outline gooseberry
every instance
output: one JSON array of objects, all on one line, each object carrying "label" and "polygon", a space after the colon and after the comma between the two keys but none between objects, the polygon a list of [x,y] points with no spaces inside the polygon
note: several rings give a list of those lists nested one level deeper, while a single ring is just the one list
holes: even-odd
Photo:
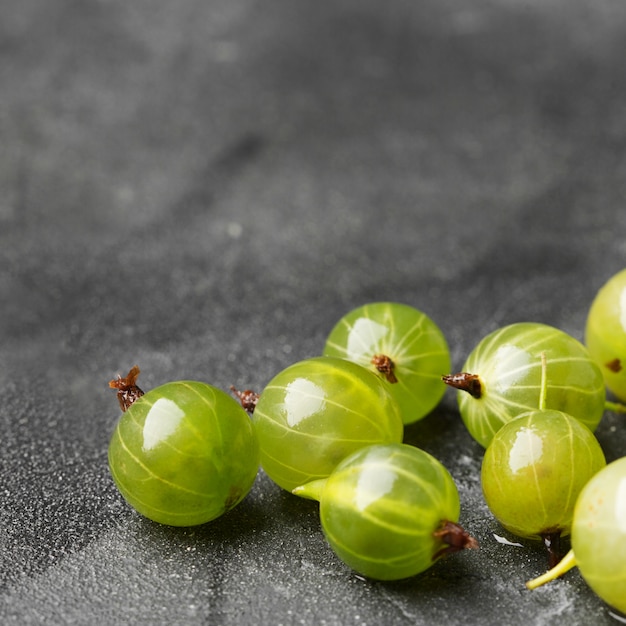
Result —
[{"label": "gooseberry", "polygon": [[577,565],[581,575],[594,592],[609,605],[622,613],[626,613],[626,456],[613,461],[591,478],[579,494],[574,511],[571,533],[571,549],[557,565],[542,575],[530,581],[525,585],[530,589],[534,589],[564,574]]},{"label": "gooseberry", "polygon": [[110,386],[116,388],[123,412],[118,421],[109,444],[108,459],[112,478],[125,500],[142,515],[156,522],[174,526],[193,526],[213,520],[234,507],[249,493],[259,469],[259,449],[258,440],[250,419],[239,403],[223,391],[206,383],[194,381],[168,382],[145,393],[135,385],[139,370],[135,366],[127,377],[111,381]]},{"label": "gooseberry", "polygon": [[294,492],[299,496],[320,501],[319,513],[323,532],[330,546],[341,560],[356,572],[368,578],[380,580],[397,580],[413,576],[424,571],[445,555],[466,548],[475,548],[479,544],[459,525],[460,503],[457,488],[449,472],[437,459],[421,449],[402,443],[382,445],[373,445],[358,450],[340,462],[328,478],[313,481],[296,488]]},{"label": "gooseberry", "polygon": [[277,485],[290,492],[296,487],[311,480],[327,477],[340,461],[358,448],[375,443],[400,442],[403,437],[403,425],[396,402],[381,378],[357,364],[340,358],[320,356],[303,360],[289,366],[272,378],[259,395],[252,415],[260,446],[261,465],[265,472]]},{"label": "gooseberry", "polygon": [[626,401],[626,268],[610,278],[598,291],[592,303],[587,316],[585,331],[585,342],[591,356],[601,369],[606,385],[610,391],[622,401]]},{"label": "gooseberry", "polygon": [[545,354],[548,366],[548,375],[546,393],[546,408],[562,411],[584,423],[591,431],[595,430],[603,415],[606,405],[606,393],[602,374],[583,344],[567,333],[546,324],[530,322],[520,322],[503,327],[489,334],[480,341],[469,355],[460,373],[444,376],[444,382],[459,390],[457,397],[461,417],[471,436],[485,448],[495,434],[505,423],[522,413],[536,409],[539,404],[541,377],[540,354]]},{"label": "gooseberry", "polygon": [[348,359],[376,372],[388,382],[391,393],[398,402],[404,424],[410,424],[422,418],[434,409],[444,395],[446,388],[440,377],[450,370],[450,353],[445,337],[435,322],[424,313],[408,305],[394,302],[374,302],[356,308],[344,315],[336,324],[326,339],[323,354]]},{"label": "gooseberry", "polygon": [[558,550],[560,537],[569,534],[577,496],[589,479],[605,466],[605,458],[598,440],[585,425],[563,412],[549,409],[540,409],[522,414],[506,423],[494,436],[484,454],[481,471],[481,481],[484,498],[493,515],[505,529],[517,536],[532,539],[542,539],[548,549],[552,565],[561,557]]}]

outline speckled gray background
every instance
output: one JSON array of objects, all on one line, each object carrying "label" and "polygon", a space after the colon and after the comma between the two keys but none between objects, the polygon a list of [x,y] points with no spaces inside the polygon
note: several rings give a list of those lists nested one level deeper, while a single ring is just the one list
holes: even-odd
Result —
[{"label": "speckled gray background", "polygon": [[[259,389],[281,368],[321,351],[326,333],[352,307],[375,299],[407,302],[431,315],[447,336],[456,368],[484,334],[508,322],[532,320],[553,324],[581,339],[588,305],[599,286],[626,263],[626,4],[621,0],[336,0],[332,2],[229,0],[5,0],[0,11],[0,620],[7,625],[50,624],[398,626],[618,624],[617,618],[589,591],[577,572],[532,593],[523,584],[545,568],[545,554],[536,544],[505,545],[496,536],[508,537],[485,508],[479,482],[481,451],[463,428],[452,392],[432,415],[407,429],[406,440],[435,454],[451,471],[462,495],[462,522],[481,542],[481,551],[455,555],[408,582],[385,584],[362,581],[343,566],[323,542],[315,504],[279,491],[261,472],[247,500],[221,520],[195,529],[169,529],[143,520],[123,503],[109,477],[105,450],[119,411],[107,381],[139,362],[145,389],[173,379],[197,378],[227,389],[230,384]],[[626,454],[626,417],[607,413],[597,433],[609,460]]]}]

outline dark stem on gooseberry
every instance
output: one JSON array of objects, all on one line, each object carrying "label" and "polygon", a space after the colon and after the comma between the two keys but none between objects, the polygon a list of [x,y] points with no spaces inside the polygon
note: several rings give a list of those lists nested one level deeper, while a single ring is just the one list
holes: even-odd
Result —
[{"label": "dark stem on gooseberry", "polygon": [[117,397],[121,410],[124,412],[140,397],[145,394],[136,384],[136,380],[140,372],[139,366],[135,365],[130,370],[126,377],[119,375],[116,379],[109,381],[109,387],[117,390]]},{"label": "dark stem on gooseberry", "polygon": [[444,556],[466,549],[478,549],[479,545],[477,540],[466,531],[457,523],[447,520],[443,520],[438,530],[433,533],[434,537],[439,539],[446,545],[436,552],[433,556],[433,561]]},{"label": "dark stem on gooseberry", "polygon": [[253,414],[259,399],[260,395],[256,392],[250,389],[242,391],[239,390],[232,385],[230,387],[231,392],[238,398],[242,406],[249,414]]},{"label": "dark stem on gooseberry", "polygon": [[377,354],[372,357],[371,362],[380,373],[384,375],[388,382],[397,384],[398,380],[394,372],[395,364],[389,356],[381,354]]},{"label": "dark stem on gooseberry", "polygon": [[605,367],[614,373],[619,373],[622,369],[622,364],[620,359],[616,358],[606,363],[605,362]]},{"label": "dark stem on gooseberry", "polygon": [[557,530],[555,531],[548,531],[541,533],[541,537],[548,552],[548,568],[550,569],[556,566],[561,559],[560,548],[561,530]]},{"label": "dark stem on gooseberry", "polygon": [[476,399],[481,398],[483,391],[482,384],[478,375],[465,372],[459,372],[461,373],[441,376],[444,383],[454,388],[467,392]]}]

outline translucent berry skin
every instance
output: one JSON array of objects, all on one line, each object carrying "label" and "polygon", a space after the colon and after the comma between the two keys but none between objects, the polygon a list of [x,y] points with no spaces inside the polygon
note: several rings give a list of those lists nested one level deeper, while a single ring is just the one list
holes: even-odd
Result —
[{"label": "translucent berry skin", "polygon": [[327,337],[323,354],[348,359],[376,372],[376,368],[371,359],[377,355],[384,355],[390,358],[394,365],[394,374],[397,382],[388,382],[384,374],[377,374],[385,379],[400,408],[404,424],[409,424],[421,419],[433,410],[443,397],[446,387],[440,377],[449,371],[451,365],[449,347],[441,330],[426,314],[408,305],[391,302],[375,302],[354,309],[340,319]]},{"label": "translucent berry skin", "polygon": [[340,463],[328,479],[301,486],[295,491],[301,496],[319,500],[321,525],[328,543],[342,561],[362,576],[378,580],[398,580],[413,576],[428,569],[441,555],[447,545],[435,535],[443,520],[458,522],[460,506],[457,488],[447,469],[436,459],[424,451],[406,444],[373,445],[357,451]]},{"label": "translucent berry skin", "polygon": [[530,322],[523,322],[506,326],[491,333],[481,340],[468,357],[462,369],[479,377],[482,394],[477,398],[465,391],[459,391],[457,396],[461,417],[472,437],[484,447],[488,446],[495,433],[506,423],[521,413],[539,408],[542,376],[541,354],[545,353],[547,368],[547,383],[545,408],[559,410],[573,416],[594,432],[605,410],[606,394],[602,373],[582,343],[566,333],[548,325]]},{"label": "translucent berry skin", "polygon": [[149,391],[139,398],[121,415],[111,439],[108,451],[109,468],[114,481],[126,501],[142,515],[158,523],[175,526],[193,526],[213,520],[234,507],[249,493],[259,469],[259,444],[249,416],[237,402],[223,391],[201,382],[181,381],[167,383]]},{"label": "translucent berry skin", "polygon": [[282,488],[291,492],[295,487],[312,480],[327,477],[341,460],[359,448],[376,443],[401,442],[403,437],[403,425],[397,405],[383,381],[373,373],[352,362],[332,357],[315,357],[295,363],[276,375],[261,392],[253,416],[253,421],[259,439],[261,454],[261,465],[268,476]]},{"label": "translucent berry skin", "polygon": [[503,527],[518,537],[538,539],[555,532],[563,536],[570,532],[576,499],[587,481],[606,465],[604,454],[598,441],[591,431],[579,421],[562,412],[553,410],[535,410],[521,415],[508,422],[496,433],[484,454],[481,471],[481,481],[484,498],[490,510]]},{"label": "translucent berry skin", "polygon": [[587,316],[585,332],[585,343],[591,356],[601,369],[607,387],[620,400],[626,402],[626,269],[612,277],[603,285],[594,298]]},{"label": "translucent berry skin", "polygon": [[596,594],[614,608],[626,614],[626,456],[610,463],[593,477],[582,490],[576,504],[571,534],[571,543],[577,565],[582,576]]}]

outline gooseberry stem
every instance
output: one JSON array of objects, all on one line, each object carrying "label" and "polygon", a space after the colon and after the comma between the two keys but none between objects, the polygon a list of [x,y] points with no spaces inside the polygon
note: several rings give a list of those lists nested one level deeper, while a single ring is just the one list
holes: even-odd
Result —
[{"label": "gooseberry stem", "polygon": [[139,366],[135,365],[130,370],[126,377],[119,375],[116,379],[109,381],[109,387],[117,390],[117,398],[122,412],[124,412],[140,397],[145,394],[136,384],[136,380],[140,372]]},{"label": "gooseberry stem", "polygon": [[626,405],[618,402],[606,401],[605,404],[605,409],[617,413],[626,413]]},{"label": "gooseberry stem", "polygon": [[533,590],[544,584],[552,581],[568,572],[571,569],[576,566],[576,561],[573,549],[570,549],[566,555],[553,567],[543,574],[525,583],[528,590]]},{"label": "gooseberry stem", "polygon": [[539,406],[539,410],[546,410],[547,385],[547,361],[546,357],[545,352],[541,352],[541,376],[540,391]]},{"label": "gooseberry stem", "polygon": [[321,498],[322,492],[327,481],[327,478],[323,478],[319,479],[315,479],[293,489],[292,492],[293,494],[306,499],[315,500],[319,502]]},{"label": "gooseberry stem", "polygon": [[444,383],[452,387],[466,392],[476,399],[481,398],[483,392],[482,388],[482,384],[478,375],[465,372],[459,372],[461,373],[441,376]]}]

